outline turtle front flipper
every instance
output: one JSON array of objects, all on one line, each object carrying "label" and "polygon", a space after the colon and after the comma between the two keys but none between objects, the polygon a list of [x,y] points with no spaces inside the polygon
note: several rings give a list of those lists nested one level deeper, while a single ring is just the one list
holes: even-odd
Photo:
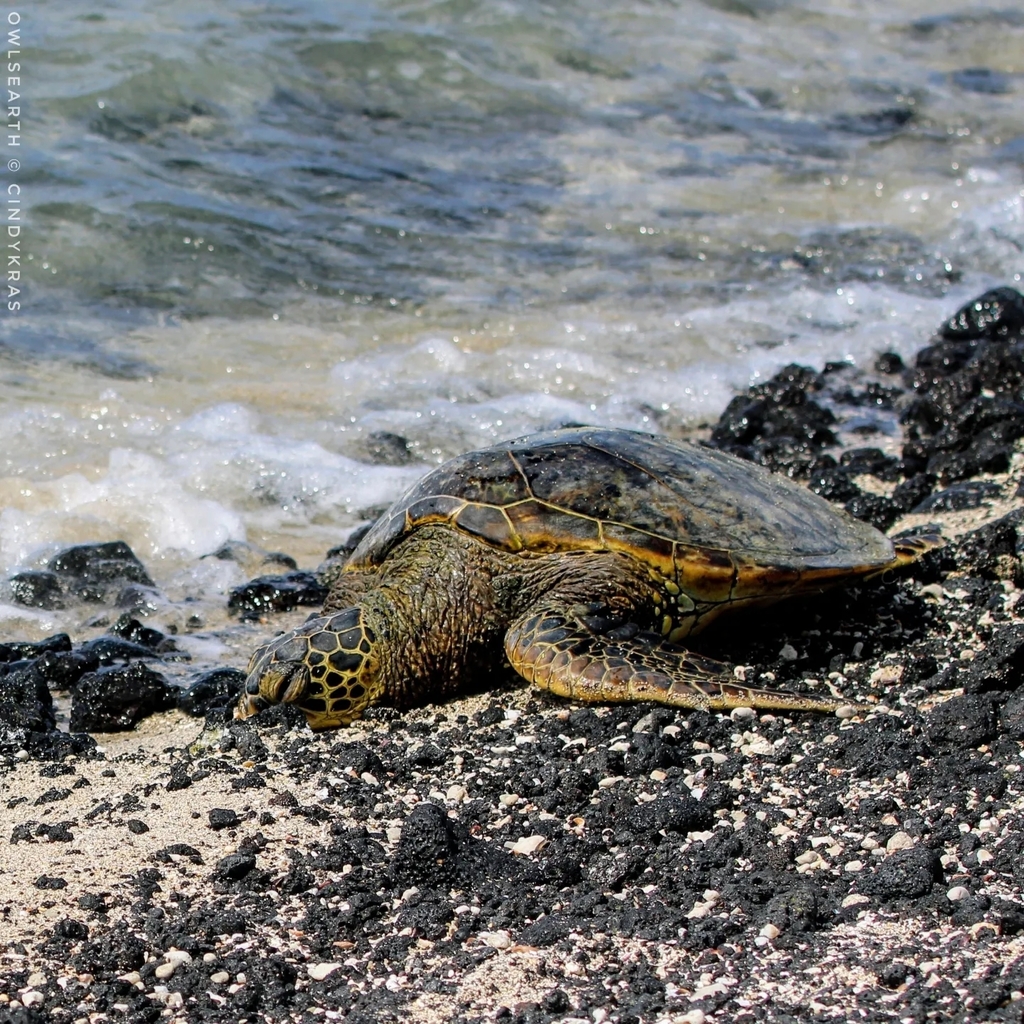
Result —
[{"label": "turtle front flipper", "polygon": [[627,623],[602,633],[588,627],[585,607],[569,608],[547,606],[528,613],[512,625],[505,637],[505,650],[513,669],[540,689],[583,702],[617,702],[652,701],[675,707],[720,711],[737,707],[831,712],[851,702],[739,685],[729,665],[696,655],[653,634],[642,633],[635,624]]}]

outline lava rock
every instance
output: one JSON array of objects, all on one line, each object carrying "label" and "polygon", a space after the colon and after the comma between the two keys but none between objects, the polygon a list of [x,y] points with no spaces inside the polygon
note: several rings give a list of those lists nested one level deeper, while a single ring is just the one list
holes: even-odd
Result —
[{"label": "lava rock", "polygon": [[884,532],[898,519],[901,513],[900,509],[890,497],[866,492],[861,492],[845,502],[844,509],[856,518],[869,523]]},{"label": "lava rock", "polygon": [[876,358],[874,364],[875,371],[882,374],[889,375],[900,373],[904,368],[904,364],[902,359],[898,353],[889,351],[879,354]]},{"label": "lava rock", "polygon": [[68,690],[74,687],[82,675],[99,667],[99,658],[93,654],[78,652],[58,653],[49,651],[36,659],[35,668],[37,672],[45,681],[51,690]]},{"label": "lava rock", "polygon": [[224,711],[235,704],[244,686],[246,677],[245,673],[237,669],[227,668],[218,668],[201,674],[178,696],[178,708],[192,717],[203,717],[212,712]]},{"label": "lava rock", "polygon": [[945,511],[956,511],[977,508],[989,501],[1000,498],[1003,489],[997,482],[970,480],[954,484],[947,488],[931,495],[917,504],[911,511],[918,513]]},{"label": "lava rock", "polygon": [[213,808],[208,811],[209,826],[212,830],[218,831],[223,829],[236,827],[241,823],[241,819],[235,810],[223,808]]},{"label": "lava rock", "polygon": [[175,641],[158,630],[145,626],[125,611],[108,630],[110,634],[151,650],[159,654],[178,651]]},{"label": "lava rock", "polygon": [[751,387],[745,395],[738,396],[731,401],[713,429],[709,444],[792,476],[805,476],[820,449],[836,443],[836,437],[831,428],[836,418],[830,411],[810,397],[810,393],[821,389],[824,378],[809,368],[791,363],[768,381]]},{"label": "lava rock", "polygon": [[11,594],[15,603],[30,607],[52,610],[63,609],[65,605],[64,590],[59,576],[55,573],[43,570],[28,570],[17,574],[10,579]]},{"label": "lava rock", "polygon": [[96,658],[99,664],[108,666],[117,661],[128,662],[140,659],[159,659],[159,655],[148,647],[114,636],[102,636],[83,644],[78,648],[78,653],[91,658]]},{"label": "lava rock", "polygon": [[48,653],[66,653],[72,651],[72,644],[69,636],[64,633],[59,633],[38,642],[16,642],[0,643],[0,664],[6,664],[11,662],[36,659]]},{"label": "lava rock", "polygon": [[220,879],[236,881],[244,877],[256,868],[256,858],[253,854],[236,852],[225,857],[218,861],[213,874]]},{"label": "lava rock", "polygon": [[1016,439],[1024,435],[1024,338],[1021,315],[1024,297],[1012,289],[1000,289],[983,295],[956,314],[943,328],[941,340],[918,353],[913,371],[906,376],[916,395],[900,415],[909,435],[902,451],[907,474],[925,470],[948,482],[966,479],[983,472],[1003,472],[1008,468]]},{"label": "lava rock", "polygon": [[918,508],[932,492],[935,486],[936,480],[934,476],[927,473],[920,472],[912,475],[898,484],[894,489],[891,496],[891,501],[902,515]]},{"label": "lava rock", "polygon": [[124,541],[77,545],[62,551],[50,559],[47,569],[58,578],[63,592],[81,601],[107,603],[127,584],[134,583],[150,587],[155,586],[141,562]]},{"label": "lava rock", "polygon": [[25,668],[0,676],[0,749],[18,749],[25,746],[29,735],[52,731],[55,727],[55,716],[52,697],[44,679],[32,663]]},{"label": "lava rock", "polygon": [[1016,740],[1024,740],[1024,687],[1015,691],[1001,709],[1000,716],[1000,731],[1010,738]]},{"label": "lava rock", "polygon": [[375,431],[368,434],[362,447],[364,456],[371,464],[380,465],[401,466],[408,465],[416,460],[410,442],[400,435],[386,431]]},{"label": "lava rock", "polygon": [[859,475],[863,474],[872,475],[884,481],[891,482],[898,480],[901,474],[900,461],[894,457],[885,455],[880,449],[871,447],[855,449],[844,452],[840,459],[840,465],[853,475]]},{"label": "lava rock", "polygon": [[939,852],[928,847],[916,846],[910,849],[899,851],[886,858],[874,873],[860,880],[859,887],[861,892],[887,900],[913,899],[929,894],[933,885],[942,881],[943,875]]},{"label": "lava rock", "polygon": [[1004,338],[1011,334],[1024,332],[1024,296],[1011,287],[1000,287],[986,292],[963,306],[941,327],[940,333],[943,338],[958,340],[973,340],[983,338]]},{"label": "lava rock", "polygon": [[966,694],[976,694],[997,691],[1017,690],[1024,678],[1024,625],[1004,625],[995,632],[980,652],[971,661],[958,663],[956,681],[964,690]]},{"label": "lava rock", "polygon": [[989,697],[979,694],[967,694],[954,697],[931,710],[925,717],[925,733],[930,742],[938,746],[974,749],[996,736],[997,720],[992,701]]},{"label": "lava rock", "polygon": [[85,674],[78,682],[72,695],[71,728],[76,731],[110,732],[130,729],[148,715],[173,708],[176,704],[179,691],[146,665],[137,662],[124,667],[109,667]]},{"label": "lava rock", "polygon": [[391,867],[392,874],[405,885],[432,888],[446,887],[454,877],[458,845],[454,824],[440,806],[431,802],[424,802],[414,807],[403,823]]},{"label": "lava rock", "polygon": [[846,467],[841,467],[832,455],[824,455],[816,459],[809,470],[808,483],[809,489],[828,500],[836,502],[844,502],[861,494],[860,490],[852,481],[850,472]]},{"label": "lava rock", "polygon": [[807,932],[818,930],[827,920],[828,915],[822,912],[822,895],[809,886],[802,886],[774,896],[768,903],[765,909],[765,919],[782,931]]},{"label": "lava rock", "polygon": [[230,595],[228,604],[229,610],[242,613],[242,618],[257,618],[262,614],[269,612],[289,611],[299,606],[322,606],[329,590],[320,582],[315,574],[304,571],[294,571],[285,574],[260,576],[233,590]]},{"label": "lava rock", "polygon": [[1001,579],[1012,580],[1018,585],[1024,582],[1024,568],[1021,557],[1024,552],[1024,509],[1017,509],[998,519],[961,537],[955,547],[954,554],[956,568],[963,572],[989,579]]},{"label": "lava rock", "polygon": [[235,562],[242,566],[246,572],[253,572],[264,566],[280,565],[289,570],[297,570],[297,564],[294,558],[282,552],[270,552],[248,542],[229,540],[215,551],[203,557]]},{"label": "lava rock", "polygon": [[447,933],[449,923],[454,917],[454,909],[449,901],[445,900],[414,899],[407,902],[398,912],[395,927],[399,930],[412,928],[416,937],[431,940],[442,939]]}]

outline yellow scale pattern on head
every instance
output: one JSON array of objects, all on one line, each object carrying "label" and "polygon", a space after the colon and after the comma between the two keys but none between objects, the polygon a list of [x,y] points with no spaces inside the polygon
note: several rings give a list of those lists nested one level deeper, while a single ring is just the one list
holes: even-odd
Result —
[{"label": "yellow scale pattern on head", "polygon": [[[319,619],[272,645],[268,652],[267,667],[278,661],[301,661],[309,671],[309,682],[304,693],[294,702],[306,715],[311,727],[315,729],[345,724],[356,718],[381,695],[381,688],[376,682],[376,666],[373,649],[372,635],[362,622],[357,609],[351,609],[326,619]],[[282,696],[277,693],[263,693],[268,700],[279,701]],[[298,644],[303,646],[302,652],[295,651]]]}]

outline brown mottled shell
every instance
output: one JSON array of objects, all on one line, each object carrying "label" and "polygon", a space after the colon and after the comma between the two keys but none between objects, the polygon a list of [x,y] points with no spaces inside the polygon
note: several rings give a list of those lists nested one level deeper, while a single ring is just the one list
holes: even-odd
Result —
[{"label": "brown mottled shell", "polygon": [[381,564],[399,539],[426,523],[446,525],[509,552],[621,551],[649,565],[693,597],[711,602],[780,592],[805,577],[852,576],[888,565],[894,558],[894,548],[886,536],[783,477],[717,450],[620,429],[578,428],[536,434],[463,455],[430,472],[387,511],[362,540],[346,566],[353,570]]}]

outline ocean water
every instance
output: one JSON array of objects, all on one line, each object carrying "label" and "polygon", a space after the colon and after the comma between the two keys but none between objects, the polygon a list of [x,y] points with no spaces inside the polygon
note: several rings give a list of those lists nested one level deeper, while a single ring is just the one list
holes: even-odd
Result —
[{"label": "ocean water", "polygon": [[[734,392],[789,361],[869,363],[883,349],[910,355],[961,302],[989,286],[1019,282],[1024,265],[1024,14],[1017,7],[919,0],[697,0],[592,4],[533,0],[320,0],[192,2],[36,0],[21,21],[24,136],[16,180],[24,203],[21,310],[0,317],[0,580],[73,542],[126,539],[171,599],[204,609],[207,623],[225,623],[224,594],[247,577],[241,565],[202,558],[230,539],[288,552],[308,567],[436,462],[472,447],[567,421],[610,424],[681,434],[715,418]],[[15,608],[0,590],[0,623],[8,635],[38,635],[59,627],[83,637],[88,609],[40,613]]]}]

